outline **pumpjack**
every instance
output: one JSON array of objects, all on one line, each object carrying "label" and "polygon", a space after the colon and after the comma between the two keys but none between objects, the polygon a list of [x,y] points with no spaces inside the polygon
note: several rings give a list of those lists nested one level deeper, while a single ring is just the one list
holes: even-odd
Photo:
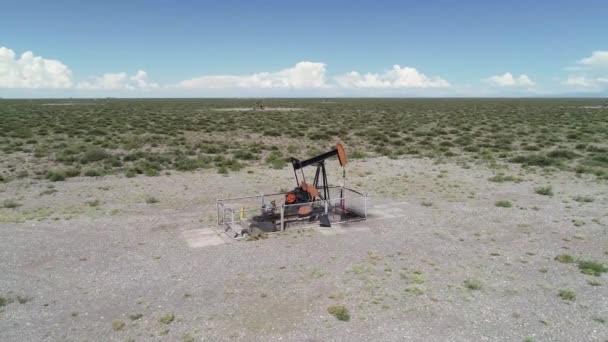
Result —
[{"label": "pumpjack", "polygon": [[[335,206],[335,203],[331,203],[330,194],[330,186],[328,182],[327,173],[325,165],[325,160],[337,155],[339,163],[342,168],[342,177],[344,182],[346,175],[345,167],[348,161],[344,147],[341,143],[337,143],[335,147],[329,151],[305,160],[300,160],[292,157],[291,162],[295,177],[296,187],[292,190],[285,194],[284,203],[285,210],[283,219],[290,222],[297,221],[307,221],[312,222],[319,221],[321,227],[330,227],[331,225],[328,215],[328,206]],[[263,231],[273,231],[277,230],[277,221],[281,217],[276,211],[277,205],[274,201],[262,208],[262,214],[252,217],[251,229],[257,228]],[[312,183],[307,183],[305,176],[304,169],[310,166],[316,167],[314,179]],[[339,197],[342,198],[342,192]]]}]

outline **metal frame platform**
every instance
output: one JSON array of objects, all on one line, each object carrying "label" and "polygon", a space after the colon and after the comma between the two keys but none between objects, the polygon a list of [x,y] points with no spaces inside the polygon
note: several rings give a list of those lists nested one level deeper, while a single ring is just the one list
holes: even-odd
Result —
[{"label": "metal frame platform", "polygon": [[[331,200],[309,202],[293,204],[284,204],[285,192],[240,197],[219,199],[216,200],[217,216],[217,225],[223,230],[225,234],[234,239],[241,239],[251,232],[250,227],[252,218],[271,208],[276,211],[278,225],[275,232],[280,232],[295,226],[300,228],[319,224],[315,221],[310,221],[308,217],[296,217],[288,213],[297,212],[297,208],[301,206],[309,206],[317,211],[326,214],[331,224],[336,224],[367,219],[368,201],[368,194],[344,187],[332,186],[322,189],[332,193]],[[270,208],[269,204],[274,201],[276,205]]]}]

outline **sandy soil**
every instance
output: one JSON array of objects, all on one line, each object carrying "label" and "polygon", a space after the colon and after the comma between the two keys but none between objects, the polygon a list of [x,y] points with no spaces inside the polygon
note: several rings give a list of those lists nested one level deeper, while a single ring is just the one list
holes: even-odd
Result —
[{"label": "sandy soil", "polygon": [[[369,191],[373,199],[369,220],[340,226],[292,230],[262,240],[233,242],[215,228],[215,198],[293,188],[292,171],[251,168],[224,177],[211,170],[149,177],[74,178],[64,182],[20,180],[0,185],[0,198],[17,201],[18,208],[0,208],[0,296],[5,300],[0,309],[0,340],[5,341],[179,341],[220,340],[271,341],[383,340],[392,341],[521,341],[529,337],[537,341],[608,341],[608,275],[598,277],[581,274],[576,265],[557,262],[554,256],[565,253],[579,258],[608,261],[608,185],[567,173],[535,174],[513,167],[496,170],[477,165],[435,164],[431,159],[374,159],[353,161],[348,166],[348,186]],[[344,305],[352,314],[349,322],[338,321],[326,311],[330,305]],[[487,180],[500,171],[523,178],[521,183],[494,183]],[[535,186],[552,185],[554,196],[536,195]],[[574,290],[575,300],[560,299],[559,290]],[[508,209],[495,206],[496,200],[508,200],[514,205]],[[594,200],[587,203],[573,200],[584,195]],[[338,175],[336,163],[330,164],[330,174]],[[150,196],[159,202],[145,203]]]}]

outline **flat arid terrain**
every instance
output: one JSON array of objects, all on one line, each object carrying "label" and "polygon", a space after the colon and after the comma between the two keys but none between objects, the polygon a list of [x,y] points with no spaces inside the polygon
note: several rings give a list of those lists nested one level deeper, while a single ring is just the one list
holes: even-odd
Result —
[{"label": "flat arid terrain", "polygon": [[[484,99],[409,99],[201,100],[0,100],[0,341],[9,341],[435,341],[608,341],[608,104],[603,99]],[[368,220],[324,227],[313,225],[236,241],[228,237],[216,223],[216,199],[291,190],[296,184],[288,157],[306,158],[326,151],[340,141],[347,147],[346,186],[369,193]],[[339,185],[343,171],[334,158],[327,163],[330,183]]]}]

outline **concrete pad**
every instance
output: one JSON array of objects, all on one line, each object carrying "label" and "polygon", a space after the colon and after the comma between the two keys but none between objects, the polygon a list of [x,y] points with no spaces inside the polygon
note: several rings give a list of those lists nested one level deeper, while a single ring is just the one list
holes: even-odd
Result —
[{"label": "concrete pad", "polygon": [[359,227],[350,227],[349,230],[359,232],[365,231],[369,231],[370,229],[370,227],[365,226],[361,226]]},{"label": "concrete pad", "polygon": [[369,209],[368,212],[368,216],[372,218],[383,218],[381,219],[390,218],[395,218],[396,216],[389,213],[383,210],[380,210],[375,208],[373,209]]},{"label": "concrete pad", "polygon": [[323,235],[327,235],[328,236],[333,235],[337,235],[338,234],[334,227],[330,227],[322,227],[324,228],[314,229]]},{"label": "concrete pad", "polygon": [[194,248],[198,248],[203,247],[220,245],[226,243],[226,241],[214,231],[208,228],[199,229],[184,231],[180,236],[185,240],[189,247]]},{"label": "concrete pad", "polygon": [[323,235],[328,235],[326,236],[335,235],[339,235],[354,232],[370,231],[369,227],[364,225],[366,221],[359,221],[361,222],[349,223],[337,223],[332,225],[332,227],[314,227],[313,229]]}]

